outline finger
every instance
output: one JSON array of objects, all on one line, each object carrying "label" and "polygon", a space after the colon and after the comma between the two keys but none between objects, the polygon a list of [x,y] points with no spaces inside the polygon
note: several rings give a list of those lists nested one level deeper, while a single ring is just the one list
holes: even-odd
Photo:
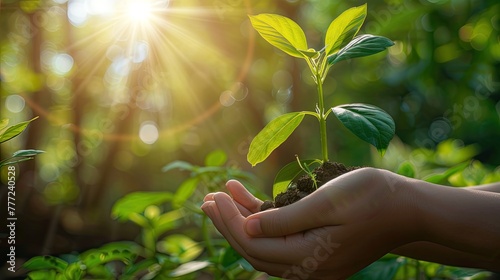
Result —
[{"label": "finger", "polygon": [[259,199],[253,196],[239,181],[235,180],[231,180],[227,182],[226,186],[235,201],[253,213],[259,212],[261,206],[263,202]]},{"label": "finger", "polygon": [[205,202],[209,201],[213,201],[214,200],[213,197],[214,193],[210,193],[205,196],[203,201]]},{"label": "finger", "polygon": [[[241,214],[246,217],[254,213],[250,210],[236,201],[235,202]],[[205,202],[212,201],[214,200],[213,195],[214,197],[214,193],[210,193],[206,195],[203,200]]]},{"label": "finger", "polygon": [[245,251],[248,255],[254,258],[264,260],[270,262],[277,262],[290,265],[298,263],[303,259],[307,257],[310,253],[309,249],[317,243],[317,235],[306,234],[302,233],[295,234],[284,237],[260,238],[252,238],[246,233],[244,227],[246,220],[238,210],[232,199],[226,193],[215,193],[214,199],[222,221],[228,232],[234,239]]},{"label": "finger", "polygon": [[303,231],[324,226],[334,225],[331,218],[331,214],[335,212],[335,207],[329,201],[328,197],[323,189],[319,189],[312,194],[293,204],[278,208],[256,213],[248,217],[245,226],[246,233],[251,236],[258,237],[267,236],[265,237],[284,236]]},{"label": "finger", "polygon": [[235,204],[240,212],[244,217],[248,217],[250,215],[254,213],[252,212],[245,207],[241,205],[241,204],[236,201],[234,201]]},{"label": "finger", "polygon": [[203,204],[202,207],[203,211],[207,214],[213,222],[219,232],[223,235],[233,248],[253,266],[256,270],[263,271],[271,275],[277,276],[281,276],[285,272],[290,269],[290,265],[283,264],[279,263],[275,263],[257,259],[248,255],[246,252],[231,234],[227,228],[222,220],[220,212],[214,201],[210,201]]}]

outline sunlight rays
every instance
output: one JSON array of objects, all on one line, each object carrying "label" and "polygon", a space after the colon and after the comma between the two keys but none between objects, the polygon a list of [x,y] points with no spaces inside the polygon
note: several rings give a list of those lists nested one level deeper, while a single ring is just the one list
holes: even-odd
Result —
[{"label": "sunlight rays", "polygon": [[[125,106],[140,110],[139,114],[143,117],[155,119],[160,126],[160,137],[185,131],[197,124],[201,123],[221,109],[219,98],[221,92],[229,90],[243,78],[249,66],[227,58],[225,46],[232,45],[220,41],[228,39],[228,34],[219,33],[217,26],[245,20],[249,6],[234,7],[221,13],[220,8],[204,1],[192,1],[191,6],[184,6],[187,2],[162,0],[127,0],[123,1],[111,0],[73,0],[68,3],[68,22],[73,26],[70,32],[71,36],[64,48],[55,51],[64,51],[74,56],[76,70],[69,78],[78,81],[71,90],[73,96],[84,94],[99,100],[101,106],[109,108],[107,119],[114,120],[117,116],[114,106]],[[176,107],[176,111],[199,113],[167,128],[161,125],[161,118],[173,118],[172,105],[173,99],[178,100],[186,108]],[[140,138],[138,133],[128,134],[122,131],[115,131],[113,135],[104,135],[104,139],[129,141]],[[253,54],[253,37],[250,45],[233,51],[246,55],[245,62],[251,61],[247,58]],[[76,132],[85,133],[85,128],[72,127]],[[90,74],[86,76],[78,76],[81,71]],[[97,81],[98,86],[88,86]],[[203,83],[203,92],[199,91]],[[68,120],[59,120],[62,124]]]}]

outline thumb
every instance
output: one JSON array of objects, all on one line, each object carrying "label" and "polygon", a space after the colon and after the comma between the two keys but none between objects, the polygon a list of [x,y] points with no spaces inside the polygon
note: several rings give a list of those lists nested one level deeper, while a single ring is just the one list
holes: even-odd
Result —
[{"label": "thumb", "polygon": [[302,199],[296,203],[279,208],[264,211],[256,213],[247,217],[245,225],[245,229],[248,235],[256,237],[261,237],[284,236],[303,231],[328,225],[332,225],[328,214],[333,211],[324,196],[316,194],[311,195]]}]

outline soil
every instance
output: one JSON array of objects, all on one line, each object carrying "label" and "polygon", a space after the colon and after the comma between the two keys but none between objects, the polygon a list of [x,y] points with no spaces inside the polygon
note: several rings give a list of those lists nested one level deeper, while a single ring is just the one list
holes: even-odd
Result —
[{"label": "soil", "polygon": [[[315,191],[316,189],[313,181],[309,175],[305,174],[300,177],[284,192],[277,195],[274,201],[268,200],[261,205],[261,211],[263,211],[272,208],[277,208],[291,204],[305,197]],[[312,171],[315,175],[318,188],[327,182],[335,178],[348,172],[360,168],[358,167],[347,167],[341,163],[331,162],[324,162],[323,164]]]}]

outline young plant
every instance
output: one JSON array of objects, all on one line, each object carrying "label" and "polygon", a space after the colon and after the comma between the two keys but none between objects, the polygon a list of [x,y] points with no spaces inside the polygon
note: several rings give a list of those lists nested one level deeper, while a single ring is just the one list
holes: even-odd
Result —
[{"label": "young plant", "polygon": [[[315,111],[304,111],[287,113],[276,118],[266,125],[252,141],[248,152],[247,159],[253,166],[263,161],[280,145],[289,137],[302,121],[306,114],[315,117],[319,122],[322,163],[329,161],[326,118],[332,113],[338,118],[343,125],[361,139],[376,147],[379,152],[383,155],[395,133],[395,125],[393,119],[383,110],[372,105],[358,103],[341,105],[331,108],[327,108],[324,103],[323,84],[330,68],[337,63],[343,60],[371,55],[382,51],[395,44],[390,40],[381,36],[366,34],[355,37],[364,21],[367,14],[367,4],[347,10],[331,22],[325,37],[325,46],[319,51],[308,47],[305,35],[299,25],[290,19],[279,15],[271,14],[263,14],[250,16],[251,23],[261,36],[272,45],[294,57],[304,59],[307,64],[316,85],[317,93],[317,103]],[[273,194],[285,190],[289,183],[300,169],[293,165],[284,168],[279,172],[273,188]]]},{"label": "young plant", "polygon": [[299,155],[295,155],[297,163],[300,169],[307,174],[312,181],[313,183],[314,189],[317,189],[318,187],[318,183],[316,179],[316,174],[312,172],[307,163],[303,162],[301,162],[298,156]]}]

